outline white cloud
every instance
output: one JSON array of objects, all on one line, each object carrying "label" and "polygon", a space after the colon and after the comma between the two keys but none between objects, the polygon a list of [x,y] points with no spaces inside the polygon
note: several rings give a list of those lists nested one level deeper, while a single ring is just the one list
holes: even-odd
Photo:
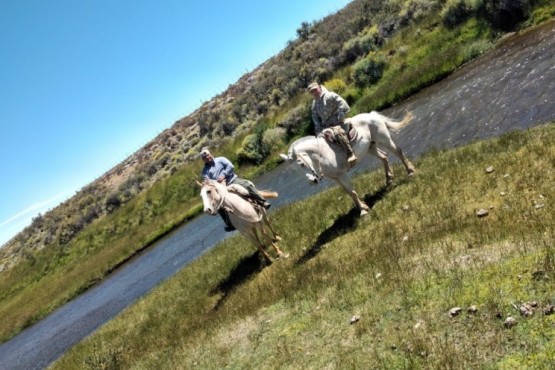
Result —
[{"label": "white cloud", "polygon": [[4,221],[0,222],[0,247],[6,242],[31,223],[33,217],[48,210],[52,204],[64,196],[68,194],[68,192],[64,192],[46,200],[38,202],[30,206],[18,213],[10,217]]}]

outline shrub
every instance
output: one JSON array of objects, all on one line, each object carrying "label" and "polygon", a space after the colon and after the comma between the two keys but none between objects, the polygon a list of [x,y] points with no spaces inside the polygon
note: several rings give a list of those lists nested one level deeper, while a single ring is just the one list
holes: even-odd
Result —
[{"label": "shrub", "polygon": [[366,55],[368,52],[376,50],[380,43],[379,35],[377,26],[374,25],[363,31],[360,35],[355,38],[351,39],[345,43],[342,49],[342,58],[346,63],[350,63],[355,61],[359,57]]},{"label": "shrub", "polygon": [[505,31],[513,31],[519,23],[528,17],[531,8],[534,3],[534,0],[483,0],[481,6],[481,10],[486,19],[491,23],[493,27]]},{"label": "shrub", "polygon": [[451,28],[455,27],[460,24],[467,20],[473,13],[475,9],[472,3],[468,0],[449,0],[446,4],[441,13],[442,22],[446,27]]},{"label": "shrub", "polygon": [[282,121],[278,125],[286,130],[289,137],[291,137],[299,133],[307,131],[311,125],[310,104],[301,104],[290,110]]},{"label": "shrub", "polygon": [[244,139],[242,143],[242,147],[237,151],[237,159],[239,163],[248,163],[258,165],[269,155],[269,150],[268,146],[264,143],[263,138],[265,129],[259,126],[254,134],[247,135]]},{"label": "shrub", "polygon": [[484,40],[479,40],[466,47],[465,50],[464,56],[465,60],[470,60],[480,56],[492,48],[492,44],[490,41]]},{"label": "shrub", "polygon": [[280,126],[275,128],[269,129],[264,132],[262,140],[263,143],[268,149],[270,151],[279,145],[283,143],[286,136],[286,130]]},{"label": "shrub", "polygon": [[122,203],[119,194],[116,192],[112,192],[114,193],[109,194],[105,202],[105,208],[108,213],[112,212],[121,206]]},{"label": "shrub", "polygon": [[381,78],[386,65],[386,60],[384,56],[380,53],[370,53],[370,55],[364,59],[356,63],[354,67],[352,77],[356,86],[360,88],[372,85],[379,81]]},{"label": "shrub", "polygon": [[346,89],[347,87],[346,83],[342,80],[337,78],[326,82],[324,85],[329,90],[337,93],[341,95]]}]

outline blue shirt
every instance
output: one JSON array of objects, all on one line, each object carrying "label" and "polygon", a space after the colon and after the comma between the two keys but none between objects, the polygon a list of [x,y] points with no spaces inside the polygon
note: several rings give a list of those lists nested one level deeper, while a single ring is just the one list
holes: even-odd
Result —
[{"label": "blue shirt", "polygon": [[234,167],[232,163],[228,159],[224,157],[216,157],[213,161],[205,164],[201,175],[203,179],[207,179],[216,180],[222,175],[225,177],[227,185],[231,184],[237,176],[234,172]]}]

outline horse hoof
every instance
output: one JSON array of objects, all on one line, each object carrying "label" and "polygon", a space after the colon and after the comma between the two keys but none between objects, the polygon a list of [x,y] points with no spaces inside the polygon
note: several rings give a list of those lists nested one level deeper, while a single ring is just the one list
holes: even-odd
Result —
[{"label": "horse hoof", "polygon": [[276,235],[274,239],[273,240],[274,242],[278,242],[282,240],[282,239],[281,237]]},{"label": "horse hoof", "polygon": [[282,259],[286,259],[289,258],[290,254],[288,253],[284,253],[282,252],[278,254],[278,258]]},{"label": "horse hoof", "polygon": [[368,211],[367,210],[363,210],[360,212],[360,216],[362,217],[368,214]]}]

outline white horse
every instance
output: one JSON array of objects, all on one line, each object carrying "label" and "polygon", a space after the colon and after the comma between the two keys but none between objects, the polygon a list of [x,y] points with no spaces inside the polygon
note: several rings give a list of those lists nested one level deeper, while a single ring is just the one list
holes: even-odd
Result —
[{"label": "white horse", "polygon": [[[356,205],[361,211],[360,216],[368,214],[369,207],[358,196],[348,175],[347,155],[339,145],[330,143],[326,138],[334,133],[326,128],[319,137],[310,136],[299,139],[291,144],[287,155],[279,154],[283,159],[290,163],[294,162],[309,171],[306,175],[311,182],[317,183],[325,176],[338,182],[352,198]],[[359,114],[351,118],[346,119],[344,123],[352,125],[351,145],[359,161],[363,159],[367,154],[372,154],[383,162],[386,178],[386,185],[390,186],[394,178],[386,154],[381,148],[391,151],[398,156],[404,165],[409,176],[414,175],[415,169],[411,162],[406,158],[401,148],[396,145],[391,138],[389,130],[398,131],[409,123],[414,116],[408,111],[402,121],[396,121],[377,112],[373,112]]]},{"label": "white horse", "polygon": [[[283,252],[275,243],[281,240],[280,236],[275,231],[268,218],[264,207],[256,206],[245,198],[249,194],[246,189],[238,185],[231,185],[228,187],[214,180],[206,180],[202,183],[197,182],[201,189],[201,196],[204,206],[204,212],[208,213],[212,215],[216,215],[221,207],[227,211],[231,222],[239,232],[252,242],[259,250],[269,264],[273,261],[265,249],[261,239],[261,235],[274,249],[278,258],[287,258],[289,255]],[[278,197],[276,192],[264,191],[262,190],[258,192],[265,198],[269,199]],[[271,238],[266,231],[265,226],[269,228],[273,236]]]}]

